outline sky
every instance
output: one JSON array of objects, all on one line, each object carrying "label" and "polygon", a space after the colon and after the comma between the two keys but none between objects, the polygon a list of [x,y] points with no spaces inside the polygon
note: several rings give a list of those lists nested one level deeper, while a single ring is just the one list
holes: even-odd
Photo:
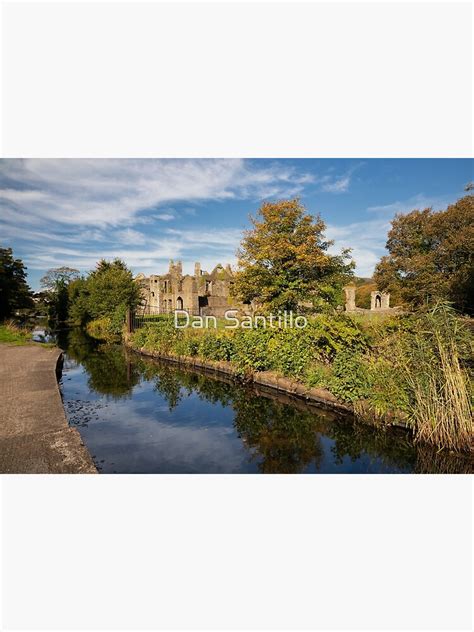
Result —
[{"label": "sky", "polygon": [[35,290],[40,289],[40,279],[48,269],[67,265],[86,273],[101,259],[123,258],[135,273],[160,274],[167,271],[169,259],[182,260],[184,272],[193,273],[194,261],[200,261],[203,269],[210,271],[217,264],[236,263],[236,252],[243,230],[249,227],[249,215],[255,215],[262,202],[298,196],[310,214],[320,214],[326,224],[326,236],[334,241],[331,251],[335,253],[344,247],[351,247],[357,275],[370,277],[378,260],[384,255],[387,232],[394,214],[429,207],[440,210],[464,195],[464,186],[474,179],[473,160],[464,159],[84,159],[1,159],[0,164],[0,247],[12,247],[15,257],[21,258],[27,266],[29,284]]}]

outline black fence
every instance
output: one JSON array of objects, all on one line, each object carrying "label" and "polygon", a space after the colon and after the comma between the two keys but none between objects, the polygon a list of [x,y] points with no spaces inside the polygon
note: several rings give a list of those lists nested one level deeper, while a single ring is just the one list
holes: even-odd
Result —
[{"label": "black fence", "polygon": [[[144,309],[139,308],[135,311],[129,310],[126,316],[126,325],[128,333],[131,333],[145,326],[158,325],[164,321],[174,321],[175,317],[175,313],[174,310],[170,311],[160,310],[157,308],[149,308]],[[191,311],[180,309],[177,319],[181,321],[183,318],[183,312],[185,312],[192,316]]]}]

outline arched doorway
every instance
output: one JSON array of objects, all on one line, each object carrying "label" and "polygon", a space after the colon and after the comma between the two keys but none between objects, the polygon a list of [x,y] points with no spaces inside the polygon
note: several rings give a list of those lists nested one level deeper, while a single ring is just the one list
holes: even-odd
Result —
[{"label": "arched doorway", "polygon": [[180,297],[178,297],[176,302],[176,306],[178,310],[183,310],[183,299]]},{"label": "arched doorway", "polygon": [[381,308],[381,295],[379,294],[377,294],[375,298],[375,308],[377,309]]}]

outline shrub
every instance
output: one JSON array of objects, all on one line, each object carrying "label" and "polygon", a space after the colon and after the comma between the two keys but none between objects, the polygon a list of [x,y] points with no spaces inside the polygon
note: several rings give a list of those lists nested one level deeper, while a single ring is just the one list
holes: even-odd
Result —
[{"label": "shrub", "polygon": [[96,319],[89,322],[86,327],[86,330],[89,336],[96,339],[108,342],[117,342],[120,338],[115,329],[112,319],[109,317],[104,317],[102,318]]},{"label": "shrub", "polygon": [[199,342],[198,354],[204,358],[219,361],[229,361],[234,355],[234,349],[233,340],[229,335],[223,334],[217,334],[211,331],[206,331]]},{"label": "shrub", "polygon": [[404,413],[408,413],[409,401],[409,395],[406,383],[399,371],[388,359],[382,358],[371,359],[367,366],[369,385],[368,401],[370,409],[377,419],[382,419],[385,415],[399,411]]},{"label": "shrub", "polygon": [[182,335],[177,337],[174,341],[173,347],[173,351],[178,355],[183,356],[194,356],[198,355],[199,349],[199,340],[196,335],[192,332],[188,332],[184,331]]},{"label": "shrub", "polygon": [[322,315],[311,320],[307,328],[301,331],[307,332],[307,336],[313,347],[314,353],[320,359],[327,362],[332,361],[338,352],[344,351],[361,352],[368,348],[368,337],[357,323],[350,317],[343,315]]},{"label": "shrub", "polygon": [[370,386],[368,369],[360,354],[354,353],[350,351],[341,351],[336,356],[333,365],[333,370],[329,385],[331,392],[342,401],[349,402],[354,402],[358,400],[367,398],[370,393]]},{"label": "shrub", "polygon": [[327,365],[317,364],[313,364],[308,367],[306,371],[305,378],[305,382],[308,386],[313,387],[318,387],[327,388],[331,381],[331,376],[332,372],[331,368]]},{"label": "shrub", "polygon": [[303,375],[307,366],[313,355],[313,350],[305,330],[295,329],[280,329],[274,336],[269,339],[267,348],[268,360],[268,365],[273,369],[281,372],[286,376],[295,377],[299,377]]},{"label": "shrub", "polygon": [[269,357],[268,344],[274,334],[273,330],[261,328],[254,328],[246,330],[240,329],[235,332],[233,339],[235,352],[234,359],[238,367],[242,372],[249,371],[263,371],[271,369],[271,361]]}]

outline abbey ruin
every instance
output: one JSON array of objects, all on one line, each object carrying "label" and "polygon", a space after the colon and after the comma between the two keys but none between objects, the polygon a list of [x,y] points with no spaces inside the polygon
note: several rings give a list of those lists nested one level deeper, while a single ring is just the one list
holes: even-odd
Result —
[{"label": "abbey ruin", "polygon": [[[242,303],[232,296],[232,288],[234,281],[234,273],[229,263],[224,266],[218,263],[210,273],[201,269],[200,263],[196,262],[194,266],[194,275],[183,274],[182,262],[170,260],[167,274],[146,276],[142,273],[135,277],[136,282],[140,284],[142,299],[141,311],[145,314],[161,314],[172,313],[176,310],[184,310],[191,316],[207,316],[224,317],[227,310],[236,310],[242,315],[252,314],[254,305]],[[356,286],[351,284],[344,287],[346,312],[391,311],[390,304],[390,294],[376,290],[371,293],[371,303],[370,310],[356,307]]]},{"label": "abbey ruin", "polygon": [[235,309],[242,313],[248,313],[249,306],[239,302],[231,296],[234,275],[230,265],[217,264],[210,273],[202,270],[199,261],[194,264],[194,275],[183,274],[181,261],[170,260],[168,273],[161,275],[151,275],[147,277],[140,273],[135,280],[140,284],[142,293],[142,308],[145,313],[171,313],[175,310],[185,310],[190,315],[223,317],[226,310]]},{"label": "abbey ruin", "polygon": [[345,312],[353,312],[382,311],[390,311],[394,308],[390,308],[390,294],[376,290],[371,292],[371,301],[370,310],[360,308],[356,306],[356,294],[357,288],[353,283],[344,287],[345,297]]}]

